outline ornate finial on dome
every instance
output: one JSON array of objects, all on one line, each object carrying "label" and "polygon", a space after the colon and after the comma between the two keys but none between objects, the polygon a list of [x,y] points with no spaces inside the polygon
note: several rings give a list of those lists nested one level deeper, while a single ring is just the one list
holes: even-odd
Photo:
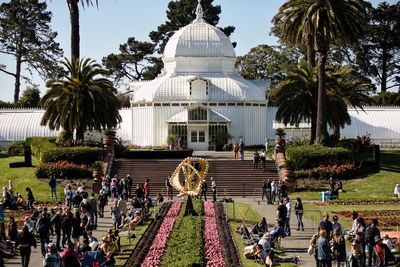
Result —
[{"label": "ornate finial on dome", "polygon": [[203,9],[201,5],[201,0],[198,0],[198,4],[196,10],[196,20],[202,20],[203,18]]}]

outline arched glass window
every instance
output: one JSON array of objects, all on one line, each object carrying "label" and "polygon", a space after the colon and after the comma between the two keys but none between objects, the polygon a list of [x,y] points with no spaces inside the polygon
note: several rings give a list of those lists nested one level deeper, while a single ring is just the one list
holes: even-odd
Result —
[{"label": "arched glass window", "polygon": [[192,110],[189,110],[188,116],[188,120],[191,121],[206,121],[207,119],[207,110],[203,108],[199,107]]}]

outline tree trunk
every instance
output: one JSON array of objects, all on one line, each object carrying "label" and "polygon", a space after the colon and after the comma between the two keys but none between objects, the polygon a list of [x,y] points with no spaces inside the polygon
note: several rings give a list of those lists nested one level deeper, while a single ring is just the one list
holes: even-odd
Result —
[{"label": "tree trunk", "polygon": [[318,51],[318,91],[317,114],[316,138],[317,143],[323,144],[325,142],[327,130],[326,129],[326,97],[325,76],[326,54],[326,52]]},{"label": "tree trunk", "polygon": [[71,61],[78,60],[80,57],[80,36],[79,13],[79,9],[78,4],[79,0],[67,0],[69,8],[70,13],[71,33]]},{"label": "tree trunk", "polygon": [[310,140],[310,144],[314,144],[316,139],[316,134],[317,116],[317,110],[316,106],[313,106],[311,109],[311,131]]},{"label": "tree trunk", "polygon": [[384,46],[382,50],[382,67],[381,84],[381,92],[386,92],[387,88],[387,58],[388,60],[387,50]]},{"label": "tree trunk", "polygon": [[18,52],[16,56],[16,67],[15,80],[14,97],[14,104],[18,104],[19,100],[20,88],[20,83],[21,69],[22,59]]},{"label": "tree trunk", "polygon": [[79,129],[81,128],[77,129],[76,130],[76,141],[79,142],[83,142],[84,140],[84,134],[85,130],[83,129]]},{"label": "tree trunk", "polygon": [[307,39],[307,61],[308,65],[310,68],[314,68],[316,65],[315,56],[315,52],[313,36],[311,35],[309,35]]}]

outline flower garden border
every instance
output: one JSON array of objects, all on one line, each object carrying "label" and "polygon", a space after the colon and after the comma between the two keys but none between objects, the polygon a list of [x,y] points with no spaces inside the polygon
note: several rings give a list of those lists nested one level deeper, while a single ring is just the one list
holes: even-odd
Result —
[{"label": "flower garden border", "polygon": [[136,245],[131,255],[125,263],[124,266],[129,267],[133,266],[134,267],[140,267],[145,258],[162,223],[172,204],[172,202],[166,202],[160,209],[156,218],[150,224]]},{"label": "flower garden border", "polygon": [[222,250],[225,260],[226,266],[231,267],[242,266],[235,241],[234,240],[231,233],[232,233],[230,224],[226,219],[225,209],[222,203],[217,202],[214,204],[217,220],[217,224],[222,245],[223,243],[226,246],[222,246]]},{"label": "flower garden border", "polygon": [[312,203],[318,206],[338,205],[344,206],[347,205],[354,205],[352,206],[361,205],[400,205],[400,201],[394,200],[384,200],[380,201],[378,200],[374,201],[368,200],[351,200],[347,201],[325,201],[327,202],[319,201],[315,201]]}]

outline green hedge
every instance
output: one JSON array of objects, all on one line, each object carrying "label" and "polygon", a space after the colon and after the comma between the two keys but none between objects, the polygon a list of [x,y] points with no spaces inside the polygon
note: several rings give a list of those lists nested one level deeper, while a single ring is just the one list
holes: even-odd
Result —
[{"label": "green hedge", "polygon": [[103,152],[102,148],[94,147],[86,147],[82,146],[70,147],[57,147],[55,143],[56,139],[55,137],[31,137],[26,139],[26,143],[30,145],[32,150],[32,154],[39,158],[41,162],[45,163],[50,162],[66,161],[81,164],[81,163],[89,165],[94,163],[96,160],[100,160]]},{"label": "green hedge", "polygon": [[87,165],[70,163],[65,161],[61,161],[54,163],[43,163],[38,166],[35,171],[36,178],[46,178],[67,179],[71,179],[88,178],[92,177],[92,172],[89,170]]},{"label": "green hedge", "polygon": [[286,151],[286,157],[288,161],[287,163],[295,170],[311,169],[317,167],[321,165],[341,165],[353,162],[352,152],[347,149],[339,147],[333,148],[326,147],[319,145],[307,145],[309,146],[304,146],[288,147]]},{"label": "green hedge", "polygon": [[13,143],[8,147],[8,155],[13,156],[24,156],[24,148],[25,142],[23,141],[17,141]]},{"label": "green hedge", "polygon": [[72,147],[68,148],[55,148],[47,150],[42,153],[41,161],[44,163],[49,162],[56,162],[64,160],[75,163],[81,163],[89,165],[94,163],[96,160],[100,160],[103,152],[102,148],[84,147]]},{"label": "green hedge", "polygon": [[47,150],[56,148],[55,141],[56,141],[56,137],[28,137],[30,138],[26,138],[26,144],[31,146],[32,154],[39,158],[41,161],[42,154]]},{"label": "green hedge", "polygon": [[195,210],[198,214],[198,216],[184,216],[185,211],[185,207],[183,207],[174,227],[169,240],[166,253],[163,258],[162,266],[179,267],[200,266],[204,266],[203,237],[202,225],[203,225],[202,217],[203,211],[203,202],[199,200],[193,200],[193,205]]}]

